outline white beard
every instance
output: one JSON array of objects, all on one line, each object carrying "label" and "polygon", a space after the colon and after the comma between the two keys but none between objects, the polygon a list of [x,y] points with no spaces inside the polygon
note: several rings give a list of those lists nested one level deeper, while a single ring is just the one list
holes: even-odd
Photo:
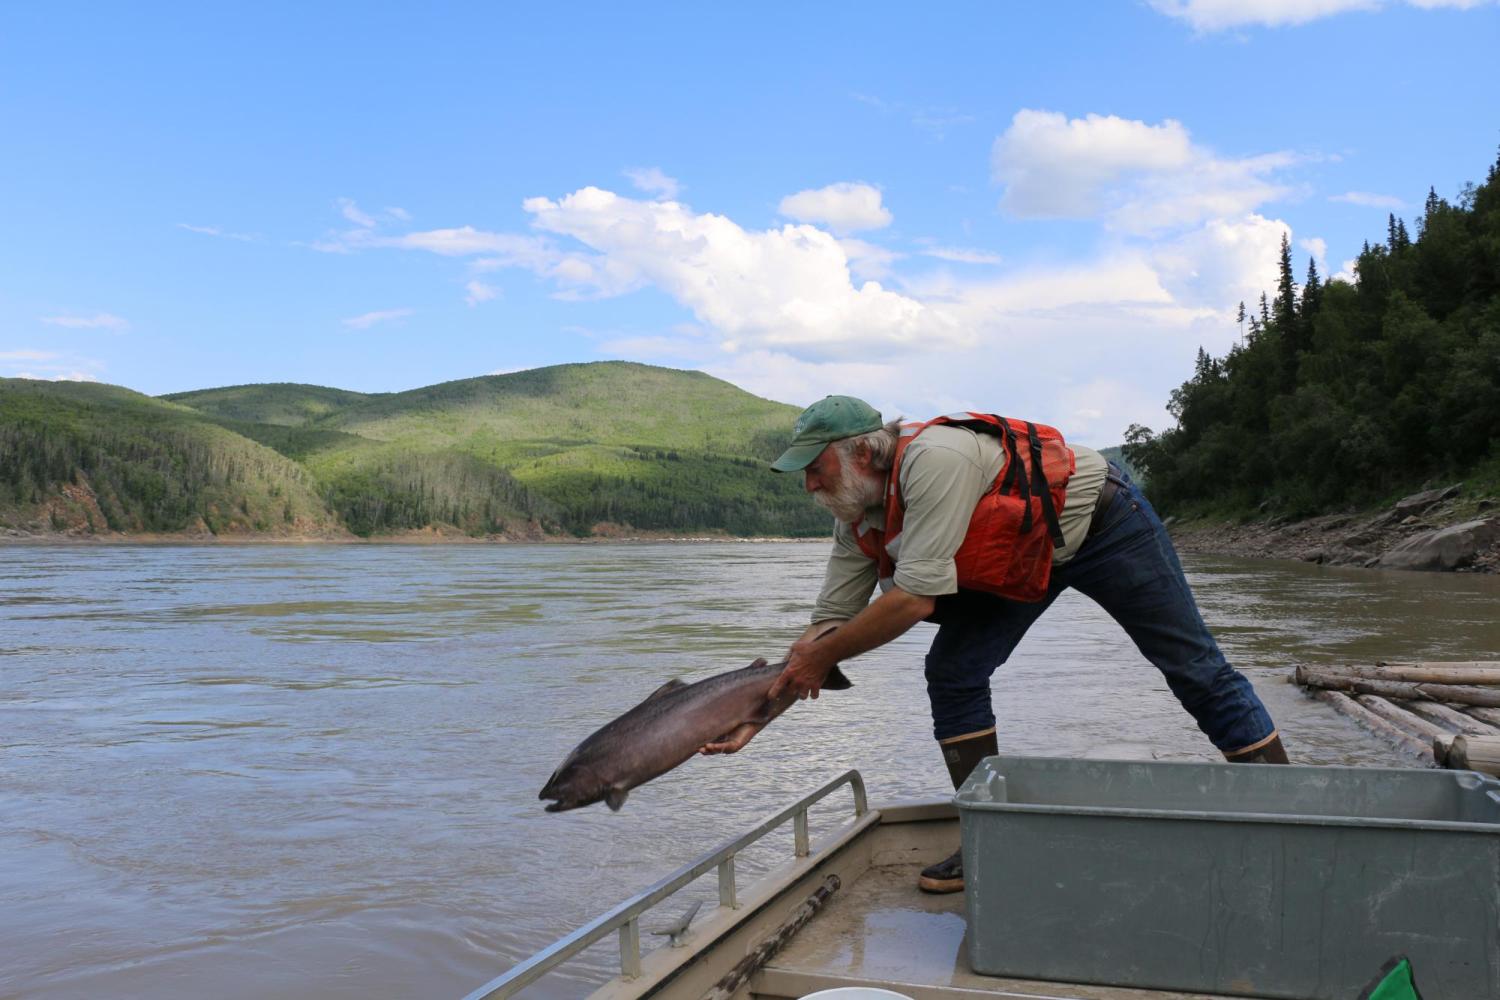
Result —
[{"label": "white beard", "polygon": [[865,510],[881,502],[885,486],[884,477],[870,477],[863,475],[846,462],[841,468],[839,481],[835,486],[815,491],[813,495],[814,500],[831,512],[838,521],[853,525],[863,517]]}]

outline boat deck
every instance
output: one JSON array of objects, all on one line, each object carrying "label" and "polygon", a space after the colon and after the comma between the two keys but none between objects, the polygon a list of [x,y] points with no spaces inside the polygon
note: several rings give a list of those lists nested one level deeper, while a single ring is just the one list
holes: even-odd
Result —
[{"label": "boat deck", "polygon": [[966,924],[963,894],[929,895],[915,889],[921,863],[879,865],[868,868],[834,894],[820,913],[750,982],[752,998],[790,998],[840,986],[866,985],[883,987],[919,1000],[946,1000],[950,998],[1011,997],[1032,1000],[1211,1000],[1208,995],[1009,979],[977,975],[969,969],[965,944]]},{"label": "boat deck", "polygon": [[763,969],[751,986],[754,997],[800,997],[814,991],[844,985],[879,985],[921,1000],[959,996],[986,996],[1099,1000],[1200,1000],[1204,995],[1024,981],[977,975],[969,969],[965,944],[966,924],[963,894],[929,895],[915,889],[921,864],[894,864],[869,868],[832,897],[821,913]]},{"label": "boat deck", "polygon": [[[632,1000],[647,995],[662,1000],[700,1000],[708,995],[744,1000],[789,1000],[827,989],[855,986],[879,987],[919,1000],[982,1000],[989,997],[1022,1000],[1230,1000],[1221,996],[1096,985],[1012,979],[975,974],[969,967],[965,939],[967,921],[963,894],[930,895],[916,889],[919,870],[953,852],[959,841],[958,813],[950,801],[894,804],[868,814],[832,836],[807,859],[797,859],[748,890],[741,909],[711,911],[690,934],[685,948],[662,948],[646,957],[640,979],[612,981],[594,994],[591,1000]],[[731,994],[713,991],[730,969],[794,915],[830,874],[838,877],[839,887],[805,925]]]}]

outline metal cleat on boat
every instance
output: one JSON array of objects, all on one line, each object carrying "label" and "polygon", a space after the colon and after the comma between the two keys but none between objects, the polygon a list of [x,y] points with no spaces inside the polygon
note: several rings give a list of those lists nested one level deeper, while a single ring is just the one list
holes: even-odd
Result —
[{"label": "metal cleat on boat", "polygon": [[695,903],[674,922],[661,928],[652,930],[652,934],[660,936],[668,936],[670,947],[683,947],[682,939],[686,933],[692,921],[703,904],[701,900]]}]

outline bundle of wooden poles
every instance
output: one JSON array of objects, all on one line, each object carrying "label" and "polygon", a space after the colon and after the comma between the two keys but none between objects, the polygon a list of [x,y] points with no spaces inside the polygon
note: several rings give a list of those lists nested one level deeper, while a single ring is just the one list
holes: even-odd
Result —
[{"label": "bundle of wooden poles", "polygon": [[1500,661],[1430,662],[1379,662],[1374,665],[1298,666],[1294,680],[1319,699],[1406,750],[1431,759],[1438,766],[1500,774]]}]

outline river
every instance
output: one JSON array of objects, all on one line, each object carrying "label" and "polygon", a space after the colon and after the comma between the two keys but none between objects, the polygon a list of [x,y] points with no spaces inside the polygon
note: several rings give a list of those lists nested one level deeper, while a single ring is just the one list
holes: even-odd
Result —
[{"label": "river", "polygon": [[[929,625],[847,666],[856,687],[796,706],[738,756],[695,760],[633,793],[623,810],[545,814],[535,794],[572,744],[673,676],[693,679],[779,654],[801,626],[822,574],[821,544],[721,543],[692,544],[385,546],[11,546],[0,551],[0,998],[251,998],[458,997],[589,918],[847,768],[860,768],[876,801],[943,794],[948,783],[930,735],[920,663]],[[1283,682],[1292,663],[1500,657],[1500,578],[1331,569],[1294,563],[1193,557],[1186,562],[1206,618],[1277,717],[1294,760],[1310,763],[1401,763],[1390,749]],[[1086,599],[1068,594],[1038,624],[994,683],[1002,750],[1063,755],[1102,753],[1213,759],[1211,748],[1116,625]],[[577,996],[610,965],[610,942],[538,988],[539,996]]]}]

